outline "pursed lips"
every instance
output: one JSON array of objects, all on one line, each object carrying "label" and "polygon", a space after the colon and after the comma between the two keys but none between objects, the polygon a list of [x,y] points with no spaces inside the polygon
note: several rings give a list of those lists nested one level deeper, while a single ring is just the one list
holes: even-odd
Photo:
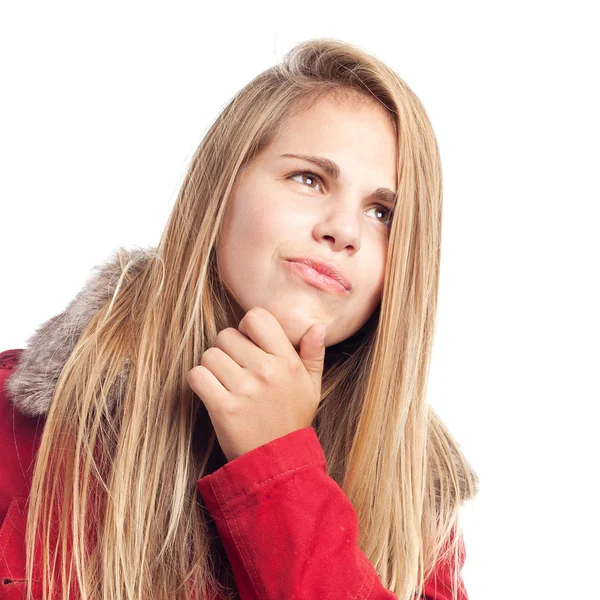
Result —
[{"label": "pursed lips", "polygon": [[314,268],[315,262],[309,259],[307,263],[300,259],[286,259],[292,270],[308,282],[318,288],[331,292],[344,295],[350,294],[350,290],[344,286],[342,282],[328,274]]}]

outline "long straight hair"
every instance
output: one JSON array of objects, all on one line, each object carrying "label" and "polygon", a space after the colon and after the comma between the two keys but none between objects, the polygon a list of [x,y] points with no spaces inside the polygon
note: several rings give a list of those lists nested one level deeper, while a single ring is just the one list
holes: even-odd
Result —
[{"label": "long straight hair", "polygon": [[[380,60],[357,47],[335,39],[321,38],[302,42],[290,50],[278,64],[262,72],[235,95],[210,126],[194,154],[157,248],[122,258],[116,288],[83,331],[60,374],[46,420],[33,475],[27,523],[27,573],[31,580],[37,551],[41,552],[43,597],[77,595],[83,599],[122,600],[237,597],[235,584],[221,544],[195,491],[197,479],[226,463],[207,412],[187,383],[186,375],[229,322],[227,290],[217,271],[215,249],[227,208],[243,170],[274,138],[290,116],[300,114],[326,94],[341,102],[376,102],[386,110],[398,138],[397,202],[390,233],[382,301],[366,324],[351,337],[327,349],[320,402],[313,424],[325,452],[328,472],[350,499],[359,519],[359,545],[383,582],[400,600],[414,599],[435,565],[443,560],[458,570],[461,546],[459,506],[477,493],[478,479],[453,438],[427,400],[426,391],[437,304],[442,222],[442,176],[438,146],[424,107],[406,83]],[[118,402],[108,402],[109,391],[116,389]]]}]

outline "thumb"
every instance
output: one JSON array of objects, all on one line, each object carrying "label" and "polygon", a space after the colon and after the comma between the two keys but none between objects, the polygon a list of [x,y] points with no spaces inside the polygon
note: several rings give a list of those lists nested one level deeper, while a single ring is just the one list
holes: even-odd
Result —
[{"label": "thumb", "polygon": [[327,324],[320,322],[312,325],[300,341],[300,348],[299,355],[307,371],[312,375],[318,390],[320,390],[321,379],[323,371],[325,352],[325,344],[324,342]]}]

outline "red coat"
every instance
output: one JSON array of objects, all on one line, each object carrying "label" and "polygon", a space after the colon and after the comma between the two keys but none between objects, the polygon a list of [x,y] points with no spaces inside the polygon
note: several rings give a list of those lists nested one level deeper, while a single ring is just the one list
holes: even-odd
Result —
[{"label": "red coat", "polygon": [[[382,585],[373,567],[358,546],[358,520],[351,503],[337,483],[327,475],[325,457],[315,430],[309,426],[272,441],[229,462],[197,482],[197,488],[214,520],[233,570],[241,600],[316,599],[392,600],[397,597]],[[26,416],[14,406],[3,387],[22,350],[8,350],[0,354],[0,600],[22,599],[25,588],[25,502],[28,496],[33,465],[44,419]],[[449,566],[440,565],[425,585],[426,600],[450,600],[451,578]],[[460,600],[467,600],[462,579],[459,583]],[[34,584],[34,597],[41,598],[41,585]],[[461,568],[466,558],[462,545]]]}]

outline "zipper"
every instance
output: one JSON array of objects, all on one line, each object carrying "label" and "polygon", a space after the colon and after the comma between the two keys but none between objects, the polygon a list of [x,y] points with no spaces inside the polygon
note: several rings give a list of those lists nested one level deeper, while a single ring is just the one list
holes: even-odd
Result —
[{"label": "zipper", "polygon": [[2,581],[2,585],[8,586],[9,585],[19,583],[27,583],[30,581],[35,582],[39,581],[35,579],[34,580],[22,579],[7,578],[3,578]]}]

